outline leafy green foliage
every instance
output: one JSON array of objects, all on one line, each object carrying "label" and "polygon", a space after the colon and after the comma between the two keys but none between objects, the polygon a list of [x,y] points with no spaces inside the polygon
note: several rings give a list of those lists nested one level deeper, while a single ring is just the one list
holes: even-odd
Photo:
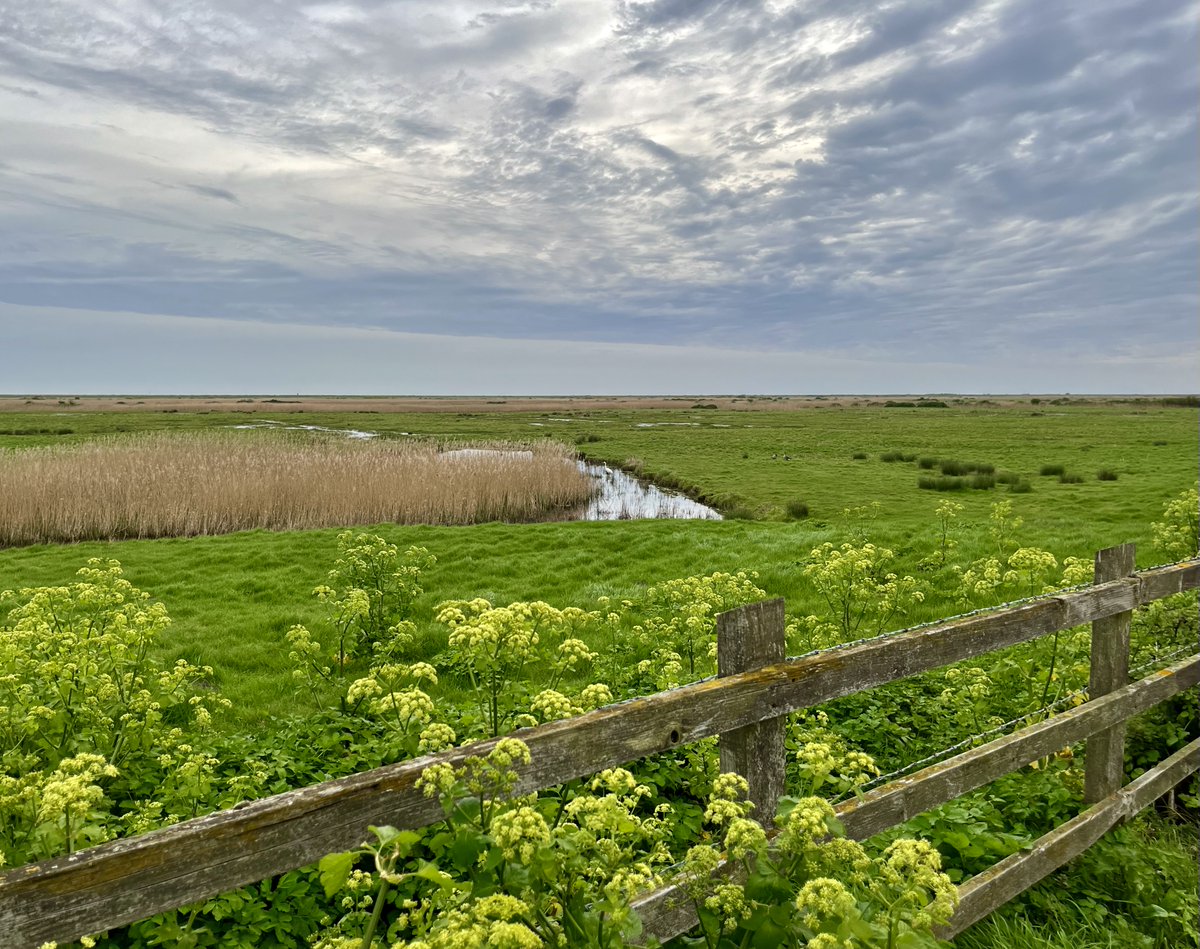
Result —
[{"label": "leafy green foliage", "polygon": [[219,696],[196,689],[213,671],[181,660],[165,669],[150,657],[150,648],[171,623],[165,608],[126,580],[117,561],[92,559],[79,573],[80,580],[70,585],[0,592],[0,605],[8,606],[7,618],[0,622],[0,862],[15,864],[66,853],[115,836],[121,826],[138,831],[161,821],[191,816],[209,791],[213,761],[205,746],[213,711],[225,703]]},{"label": "leafy green foliage", "polygon": [[1198,535],[1200,535],[1200,497],[1196,488],[1191,488],[1184,491],[1176,498],[1167,502],[1163,508],[1163,520],[1153,523],[1155,545],[1170,558],[1183,559],[1196,556],[1198,549]]}]

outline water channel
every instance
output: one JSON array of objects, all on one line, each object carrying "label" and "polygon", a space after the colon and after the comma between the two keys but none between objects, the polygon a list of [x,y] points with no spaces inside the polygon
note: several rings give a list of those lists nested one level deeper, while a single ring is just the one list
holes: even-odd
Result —
[{"label": "water channel", "polygon": [[[576,511],[568,513],[560,519],[592,521],[650,519],[691,519],[722,520],[722,515],[714,509],[681,494],[638,479],[619,469],[604,464],[577,460],[578,467],[593,480],[596,490],[591,500]],[[335,429],[312,425],[293,425],[271,420],[234,426],[239,429],[263,428],[277,430],[300,430],[339,434],[356,439],[379,438],[381,433],[350,429]],[[498,453],[496,449],[468,449],[452,449],[441,454],[446,457],[460,457],[490,453]],[[512,454],[532,456],[532,452],[512,452]],[[396,435],[410,435],[404,431]]]}]

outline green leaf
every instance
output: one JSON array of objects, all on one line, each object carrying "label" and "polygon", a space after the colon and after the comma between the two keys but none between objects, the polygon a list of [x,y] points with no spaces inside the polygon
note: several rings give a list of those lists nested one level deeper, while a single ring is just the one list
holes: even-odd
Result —
[{"label": "green leaf", "polygon": [[355,860],[355,855],[352,851],[325,855],[319,862],[320,878],[327,899],[340,890],[345,884]]},{"label": "green leaf", "polygon": [[448,892],[457,889],[468,889],[466,885],[458,883],[450,875],[439,869],[436,865],[429,863],[424,863],[413,875],[433,883],[443,891]]},{"label": "green leaf", "polygon": [[451,845],[447,848],[447,852],[455,866],[461,870],[469,870],[474,866],[479,855],[487,846],[487,842],[479,834],[471,832],[461,832],[456,837]]},{"label": "green leaf", "polygon": [[776,949],[783,944],[788,935],[787,931],[768,919],[763,924],[753,935],[750,945],[756,949]]}]

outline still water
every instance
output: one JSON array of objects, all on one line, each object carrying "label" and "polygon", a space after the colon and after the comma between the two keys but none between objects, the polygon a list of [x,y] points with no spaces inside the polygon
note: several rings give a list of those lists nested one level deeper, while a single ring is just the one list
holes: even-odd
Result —
[{"label": "still water", "polygon": [[[640,480],[619,469],[600,464],[579,460],[578,467],[594,481],[595,493],[589,502],[575,511],[565,513],[561,519],[594,521],[648,519],[696,519],[719,520],[723,518],[716,510],[679,493]],[[356,439],[369,439],[379,437],[379,433],[352,429],[334,429],[320,426],[287,424],[272,420],[234,426],[239,429],[265,428],[279,430],[302,430],[339,434]],[[519,457],[533,458],[533,453],[526,451],[501,452],[495,449],[451,449],[441,453],[443,457],[465,457],[501,453]]]}]

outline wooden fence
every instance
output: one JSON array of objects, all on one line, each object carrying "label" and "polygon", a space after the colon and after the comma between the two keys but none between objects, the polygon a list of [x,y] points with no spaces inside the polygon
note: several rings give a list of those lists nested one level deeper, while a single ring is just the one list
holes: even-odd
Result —
[{"label": "wooden fence", "polygon": [[[943,936],[957,933],[1085,849],[1118,822],[1132,815],[1200,768],[1200,740],[1194,741],[1130,784],[1121,788],[1125,720],[1200,682],[1200,656],[1193,656],[1128,685],[1129,623],[1133,608],[1200,586],[1200,559],[1134,573],[1132,545],[1099,552],[1094,586],[1043,597],[1013,607],[925,626],[791,660],[783,660],[783,600],[762,602],[724,614],[718,619],[718,677],[515,733],[530,747],[531,763],[522,770],[514,794],[533,792],[710,736],[721,735],[721,768],[746,774],[759,814],[770,814],[783,787],[783,727],[788,713],[1085,623],[1092,623],[1090,702],[872,791],[837,808],[850,836],[861,840],[1087,737],[1086,812],[960,886],[960,907]],[[421,772],[433,762],[457,763],[492,749],[493,740],[265,798],[136,837],[109,842],[65,857],[16,868],[0,875],[0,949],[21,949],[115,927],[316,862],[324,854],[358,847],[370,823],[417,829],[442,820],[442,807],[414,787]],[[697,922],[694,909],[675,887],[666,887],[635,902],[648,933],[664,939],[687,930]]]}]

